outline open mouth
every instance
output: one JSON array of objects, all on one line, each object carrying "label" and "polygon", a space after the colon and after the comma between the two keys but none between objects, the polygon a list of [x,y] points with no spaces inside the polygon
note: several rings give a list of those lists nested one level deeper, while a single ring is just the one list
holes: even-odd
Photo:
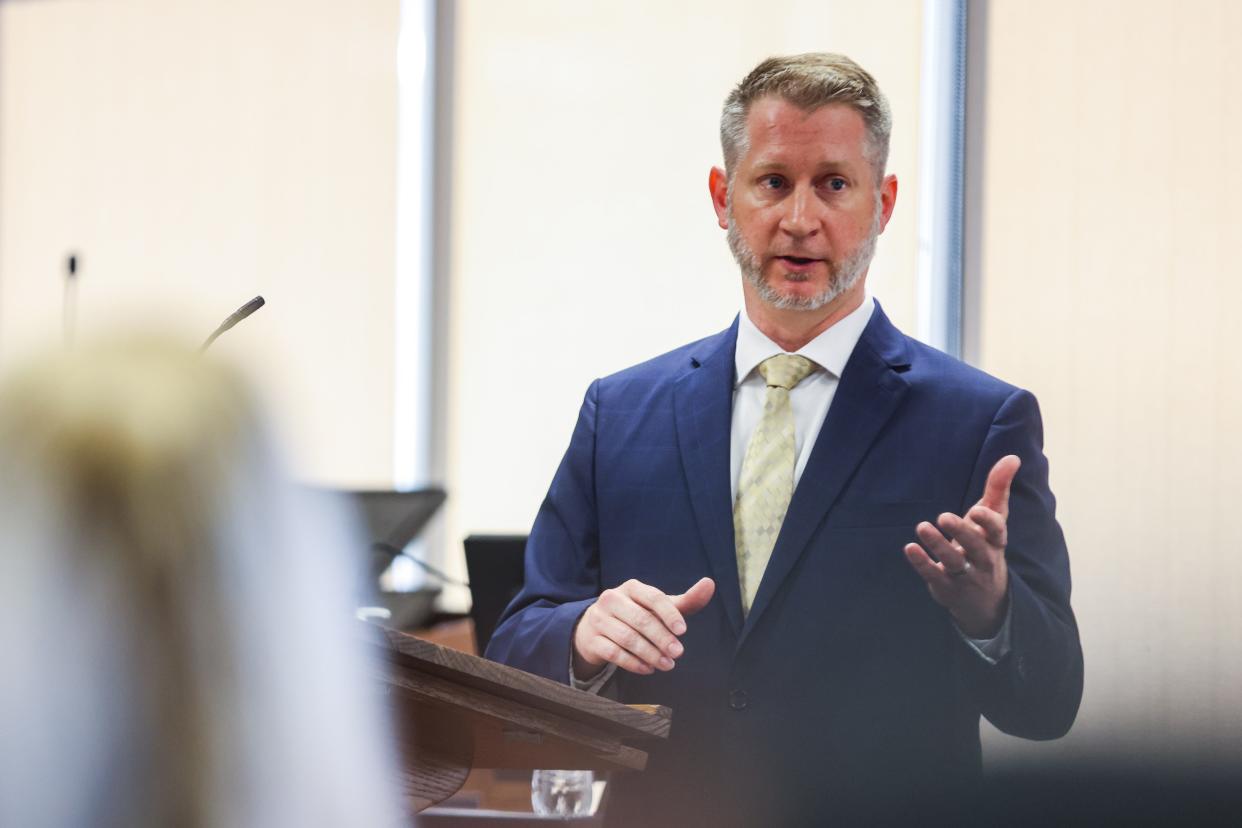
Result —
[{"label": "open mouth", "polygon": [[779,259],[784,262],[799,267],[805,267],[819,261],[818,259],[793,256],[780,256]]}]

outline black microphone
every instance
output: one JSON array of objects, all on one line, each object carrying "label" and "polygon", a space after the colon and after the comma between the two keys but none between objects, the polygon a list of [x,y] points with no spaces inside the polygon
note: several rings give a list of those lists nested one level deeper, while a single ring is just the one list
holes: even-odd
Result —
[{"label": "black microphone", "polygon": [[262,307],[265,303],[265,299],[261,296],[257,296],[247,302],[228,317],[224,321],[206,340],[200,348],[200,352],[206,350],[219,336]]},{"label": "black microphone", "polygon": [[72,344],[75,340],[77,316],[78,273],[78,255],[72,252],[67,256],[62,307],[62,330],[64,341],[68,344]]}]

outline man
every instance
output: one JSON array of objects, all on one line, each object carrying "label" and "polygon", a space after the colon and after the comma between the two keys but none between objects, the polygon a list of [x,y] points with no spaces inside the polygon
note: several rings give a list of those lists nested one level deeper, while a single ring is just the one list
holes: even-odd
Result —
[{"label": "man", "polygon": [[569,448],[529,536],[525,585],[493,635],[488,656],[593,691],[604,685],[622,701],[666,703],[675,711],[669,744],[653,750],[647,771],[617,778],[608,816],[615,825],[803,824],[901,817],[902,809],[938,797],[952,801],[980,783],[979,716],[1014,735],[1041,739],[1062,736],[1075,718],[1082,686],[1082,655],[1069,599],[1068,557],[1048,486],[1038,409],[1034,397],[902,335],[864,290],[875,242],[896,206],[897,179],[884,173],[892,118],[872,76],[841,55],[805,55],[765,60],[728,96],[720,125],[725,163],[708,177],[713,206],[743,275],[744,311],[728,330],[591,384]]}]

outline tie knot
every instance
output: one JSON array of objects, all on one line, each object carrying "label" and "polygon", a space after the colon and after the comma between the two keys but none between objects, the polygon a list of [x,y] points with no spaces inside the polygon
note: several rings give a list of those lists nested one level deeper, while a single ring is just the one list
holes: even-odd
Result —
[{"label": "tie knot", "polygon": [[791,390],[801,381],[807,377],[814,369],[814,363],[804,357],[794,354],[781,354],[764,360],[757,368],[769,387],[774,386]]}]

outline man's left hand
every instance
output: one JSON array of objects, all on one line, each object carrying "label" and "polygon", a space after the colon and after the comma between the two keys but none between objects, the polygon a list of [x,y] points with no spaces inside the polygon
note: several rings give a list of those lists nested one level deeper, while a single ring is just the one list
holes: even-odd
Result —
[{"label": "man's left hand", "polygon": [[1005,557],[1009,495],[1012,483],[1021,463],[1017,455],[1006,455],[990,469],[982,498],[962,517],[946,512],[937,517],[937,526],[925,521],[916,527],[916,533],[922,544],[910,543],[904,549],[907,559],[927,584],[932,597],[949,611],[962,633],[973,639],[990,639],[1000,631],[1007,608],[1008,581]]}]

